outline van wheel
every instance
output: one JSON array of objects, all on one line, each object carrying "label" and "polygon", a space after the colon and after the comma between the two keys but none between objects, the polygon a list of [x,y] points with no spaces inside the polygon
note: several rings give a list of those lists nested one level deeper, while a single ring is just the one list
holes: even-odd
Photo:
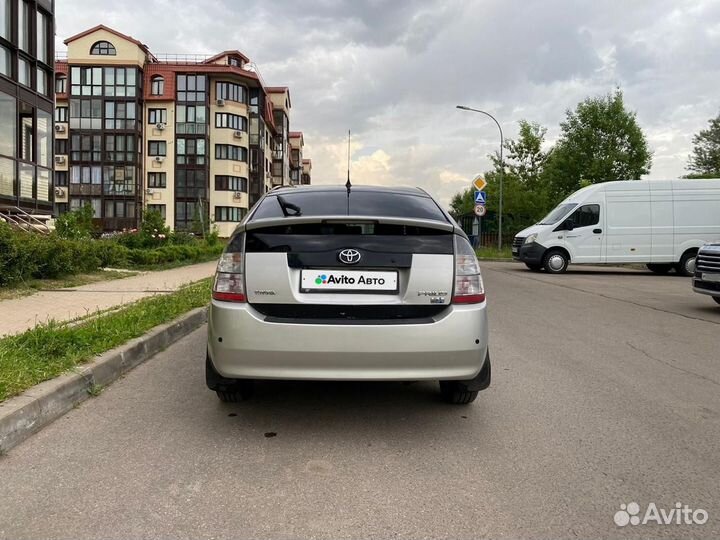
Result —
[{"label": "van wheel", "polygon": [[474,391],[468,390],[466,385],[456,381],[440,381],[440,391],[445,402],[452,404],[468,404],[473,402],[477,397],[479,391]]},{"label": "van wheel", "polygon": [[545,256],[543,260],[543,266],[548,273],[559,274],[566,272],[569,262],[567,255],[563,252],[558,250],[550,250]]},{"label": "van wheel", "polygon": [[679,263],[675,267],[677,273],[682,276],[689,277],[694,275],[695,271],[696,260],[697,252],[686,252],[682,257]]},{"label": "van wheel", "polygon": [[673,264],[664,264],[650,263],[646,265],[648,269],[652,272],[656,274],[666,274],[673,268]]},{"label": "van wheel", "polygon": [[720,304],[720,296],[716,296],[712,297],[714,301],[718,304]]},{"label": "van wheel", "polygon": [[540,264],[525,263],[526,267],[530,270],[536,272],[541,271],[543,266]]}]

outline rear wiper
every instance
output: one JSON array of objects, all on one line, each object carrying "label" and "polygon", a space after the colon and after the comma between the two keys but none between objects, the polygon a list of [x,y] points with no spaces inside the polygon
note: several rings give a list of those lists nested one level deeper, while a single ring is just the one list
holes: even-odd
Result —
[{"label": "rear wiper", "polygon": [[[287,202],[282,196],[278,195],[276,197],[283,213],[284,217],[296,216],[300,216],[302,215],[300,207],[292,203]],[[288,210],[292,211],[291,214]]]}]

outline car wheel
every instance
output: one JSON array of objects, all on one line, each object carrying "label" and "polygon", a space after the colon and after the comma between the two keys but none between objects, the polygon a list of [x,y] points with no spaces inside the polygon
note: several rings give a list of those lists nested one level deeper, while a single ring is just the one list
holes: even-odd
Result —
[{"label": "car wheel", "polygon": [[473,402],[477,397],[479,391],[474,391],[468,390],[466,385],[456,381],[440,381],[440,389],[442,397],[447,403],[456,404],[468,404]]},{"label": "car wheel", "polygon": [[525,263],[526,267],[530,270],[536,272],[541,271],[542,269],[542,264]]},{"label": "car wheel", "polygon": [[652,272],[656,274],[666,274],[673,268],[673,264],[664,264],[650,263],[646,265],[648,269]]},{"label": "car wheel", "polygon": [[715,302],[719,304],[720,304],[720,296],[716,296],[712,297]]},{"label": "car wheel", "polygon": [[215,391],[219,400],[226,403],[236,403],[250,399],[254,393],[254,385],[252,380],[241,380],[226,389]]},{"label": "car wheel", "polygon": [[558,250],[550,250],[545,256],[543,260],[543,266],[548,273],[557,274],[564,273],[567,269],[569,262],[567,255],[563,252]]},{"label": "car wheel", "polygon": [[695,271],[696,252],[686,252],[682,257],[679,263],[675,267],[678,274],[685,277],[689,277],[694,275]]}]

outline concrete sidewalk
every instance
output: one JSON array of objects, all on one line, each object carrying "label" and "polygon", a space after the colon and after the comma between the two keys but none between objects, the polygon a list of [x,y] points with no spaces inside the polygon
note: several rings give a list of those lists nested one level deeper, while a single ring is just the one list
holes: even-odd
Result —
[{"label": "concrete sidewalk", "polygon": [[45,291],[23,298],[0,301],[0,336],[20,333],[48,320],[64,321],[74,319],[101,310],[132,302],[159,293],[171,292],[184,285],[213,275],[216,267],[216,261],[155,272],[147,272],[123,279],[100,282],[73,288]]}]

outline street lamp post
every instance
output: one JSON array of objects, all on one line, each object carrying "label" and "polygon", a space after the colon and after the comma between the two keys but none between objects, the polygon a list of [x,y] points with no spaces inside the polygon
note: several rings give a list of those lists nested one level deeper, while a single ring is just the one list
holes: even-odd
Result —
[{"label": "street lamp post", "polygon": [[504,162],[503,159],[503,154],[504,138],[502,129],[499,123],[495,117],[489,113],[485,111],[461,105],[456,105],[457,109],[479,113],[486,115],[494,121],[498,128],[500,133],[500,164],[501,168],[500,175],[499,205],[498,218],[498,250],[502,250],[502,223],[503,201]]}]

